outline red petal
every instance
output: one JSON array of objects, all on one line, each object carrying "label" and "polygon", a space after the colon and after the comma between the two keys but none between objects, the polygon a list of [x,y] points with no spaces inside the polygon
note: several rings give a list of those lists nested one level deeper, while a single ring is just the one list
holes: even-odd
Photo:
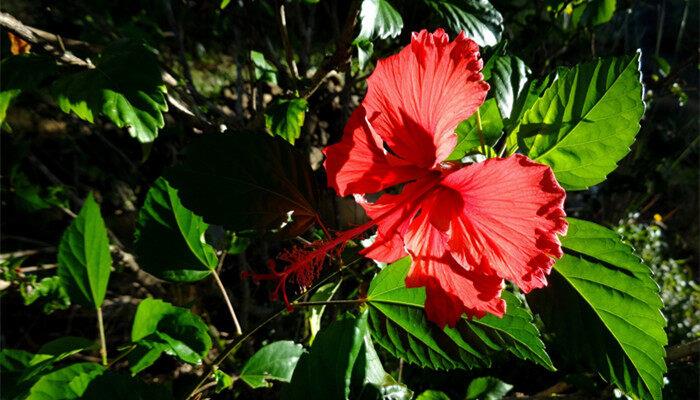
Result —
[{"label": "red petal", "polygon": [[503,280],[495,276],[484,275],[473,271],[468,271],[455,261],[446,245],[447,235],[434,226],[430,221],[442,210],[437,209],[437,199],[442,191],[438,191],[435,196],[423,203],[420,215],[413,220],[406,233],[406,245],[412,258],[412,267],[406,279],[406,287],[426,287],[426,299],[425,308],[428,319],[443,327],[447,325],[454,327],[464,312],[469,316],[483,317],[487,312],[501,316],[505,311],[505,302],[499,297],[503,287]]},{"label": "red petal", "polygon": [[461,194],[458,200],[444,196],[436,208],[460,210],[447,217],[450,221],[448,247],[457,261],[471,270],[481,273],[493,275],[509,280],[526,292],[546,285],[546,279],[556,258],[561,257],[562,251],[557,234],[565,235],[567,227],[563,207],[565,192],[556,181],[550,167],[533,162],[522,154],[503,159],[495,158],[460,169],[446,176],[441,184]]},{"label": "red petal", "polygon": [[424,30],[413,34],[411,44],[397,54],[380,61],[372,75],[368,79],[368,90],[363,103],[369,120],[380,136],[398,156],[424,168],[432,168],[450,155],[456,143],[455,129],[459,122],[469,117],[483,102],[489,87],[480,73],[482,66],[477,44],[462,33],[452,42],[441,28],[432,33]]},{"label": "red petal", "polygon": [[364,208],[368,216],[377,222],[378,229],[375,241],[372,245],[363,250],[361,254],[378,261],[391,263],[406,255],[404,247],[404,235],[411,221],[418,210],[421,200],[429,191],[439,183],[437,176],[430,175],[417,181],[406,184],[401,193],[397,195],[389,194],[384,194],[374,203],[369,203],[361,196],[356,197],[357,202]]},{"label": "red petal", "polygon": [[325,148],[323,153],[327,156],[324,165],[327,173],[328,185],[332,187],[342,196],[355,193],[374,193],[394,185],[413,179],[426,172],[386,152],[381,139],[373,130],[366,120],[364,107],[360,106],[352,114],[344,130],[343,138],[339,143]]}]

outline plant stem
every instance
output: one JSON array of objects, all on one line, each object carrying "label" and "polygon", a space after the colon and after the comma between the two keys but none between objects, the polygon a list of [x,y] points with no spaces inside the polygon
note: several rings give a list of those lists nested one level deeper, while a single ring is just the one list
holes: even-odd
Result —
[{"label": "plant stem", "polygon": [[483,131],[482,122],[479,109],[477,109],[476,112],[476,124],[477,132],[479,137],[482,153],[482,154],[486,155],[485,140]]},{"label": "plant stem", "polygon": [[100,338],[100,353],[102,361],[102,366],[108,366],[107,357],[107,352],[105,334],[102,311],[101,307],[97,307],[97,313],[98,327]]},{"label": "plant stem", "polygon": [[[280,310],[252,329],[228,344],[224,351],[219,354],[208,367],[197,384],[186,398],[189,399],[199,392],[200,387],[202,387],[215,369],[227,358],[240,347],[240,345],[253,335],[260,329],[287,311],[286,307]],[[330,274],[316,283],[313,287],[298,296],[297,299],[301,299],[306,294],[316,289],[356,262],[362,259],[364,257],[359,257],[344,267]]]},{"label": "plant stem", "polygon": [[367,301],[365,299],[352,299],[348,300],[339,300],[317,301],[300,302],[296,302],[290,303],[294,307],[309,307],[314,306],[337,305],[342,305],[361,304]]},{"label": "plant stem", "polygon": [[216,270],[212,271],[212,275],[218,286],[227,306],[235,327],[235,332],[237,336],[242,335],[242,330],[231,302],[226,290]]}]

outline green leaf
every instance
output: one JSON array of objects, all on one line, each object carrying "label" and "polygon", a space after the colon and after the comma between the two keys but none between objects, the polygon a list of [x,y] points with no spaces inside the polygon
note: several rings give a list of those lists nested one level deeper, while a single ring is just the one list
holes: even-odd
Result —
[{"label": "green leaf", "polygon": [[233,385],[234,381],[233,377],[229,375],[218,369],[213,374],[216,383],[215,390],[216,393],[219,393],[224,390],[229,388]]},{"label": "green leaf", "polygon": [[501,400],[513,387],[513,386],[498,379],[493,377],[481,377],[471,381],[467,389],[466,400]]},{"label": "green leaf", "polygon": [[503,28],[503,18],[488,0],[424,0],[445,22],[454,33],[464,31],[468,37],[472,38],[479,46],[491,46],[495,45],[499,42]]},{"label": "green leaf", "polygon": [[0,371],[2,375],[2,390],[3,398],[24,398],[31,387],[41,375],[50,370],[54,364],[81,351],[94,347],[94,341],[78,337],[66,336],[49,342],[43,345],[35,355],[21,350],[7,349],[0,350]]},{"label": "green leaf", "polygon": [[143,270],[161,279],[176,282],[192,282],[206,278],[217,265],[217,257],[214,248],[205,242],[205,233],[208,227],[201,218],[184,207],[181,203],[176,190],[171,187],[167,180],[161,177],[153,184],[139,213],[135,238],[135,248],[139,263]]},{"label": "green leaf", "polygon": [[79,118],[93,123],[96,115],[103,114],[120,128],[127,127],[130,135],[143,143],[150,143],[158,136],[158,129],[164,127],[164,119],[162,113],[168,109],[158,61],[152,51],[140,43],[119,41],[107,47],[95,63],[95,68],[65,76],[55,82],[53,89],[54,96],[60,108],[67,113],[74,112]]},{"label": "green leaf", "polygon": [[413,392],[404,385],[395,381],[393,377],[385,371],[372,342],[369,332],[367,332],[363,339],[364,343],[353,368],[351,392],[351,398],[361,400],[411,400],[413,396]]},{"label": "green leaf", "polygon": [[139,373],[153,364],[161,357],[162,353],[168,351],[170,347],[167,343],[151,340],[142,340],[137,343],[135,348],[126,350],[129,364],[129,369],[132,375],[133,376]]},{"label": "green leaf", "polygon": [[364,344],[364,337],[367,331],[367,312],[356,318],[349,315],[333,323],[319,333],[314,342],[309,352],[302,355],[298,362],[289,385],[284,388],[282,399],[286,400],[307,399],[348,399],[350,395],[351,380],[354,365]]},{"label": "green leaf", "polygon": [[367,294],[367,302],[370,306],[370,330],[375,341],[396,357],[424,367],[446,370],[460,368],[489,367],[496,352],[507,351],[520,358],[533,361],[549,369],[553,369],[551,361],[545,350],[529,311],[523,307],[519,299],[506,291],[502,294],[507,303],[507,312],[501,319],[490,314],[480,319],[462,319],[455,328],[447,327],[443,330],[427,320],[424,310],[425,288],[406,289],[404,281],[410,266],[410,259],[406,257],[386,267],[373,279]]},{"label": "green leaf", "polygon": [[512,115],[514,103],[523,91],[527,82],[530,71],[523,61],[517,57],[506,55],[504,56],[495,56],[496,58],[491,69],[491,76],[489,80],[491,87],[490,91],[498,104],[501,115],[506,119],[510,119]]},{"label": "green leaf", "polygon": [[241,371],[239,378],[253,388],[269,387],[272,386],[271,380],[286,382],[290,382],[294,370],[301,355],[305,353],[304,347],[291,341],[277,341],[263,347],[254,354],[246,363]]},{"label": "green leaf", "polygon": [[403,27],[403,21],[401,15],[392,6],[387,0],[363,0],[361,5],[360,16],[360,32],[355,41],[371,41],[378,38],[383,40],[396,37],[400,34]]},{"label": "green leaf", "polygon": [[209,351],[212,345],[207,326],[200,317],[195,315],[185,308],[177,307],[161,300],[146,298],[138,306],[132,327],[131,340],[138,345],[143,346],[140,350],[141,358],[136,357],[132,365],[138,371],[148,366],[157,359],[156,355],[163,351],[178,358],[182,361],[192,364],[199,364]]},{"label": "green leaf", "polygon": [[571,17],[572,25],[575,27],[582,25],[594,26],[603,24],[611,20],[616,9],[616,0],[585,0],[580,3],[574,5]]},{"label": "green leaf", "polygon": [[662,305],[658,290],[649,270],[615,232],[590,222],[569,218],[569,232],[562,240],[566,254],[555,264],[548,288],[534,292],[529,295],[531,305],[538,311],[546,325],[553,333],[556,344],[563,350],[561,354],[573,365],[584,365],[595,370],[605,379],[633,397],[660,399],[666,365],[664,359],[667,340],[664,330],[666,323],[661,311]]},{"label": "green leaf", "polygon": [[261,81],[269,83],[273,85],[277,85],[277,70],[275,66],[271,64],[267,61],[262,53],[252,50],[251,49],[250,56],[252,63],[253,61],[255,79]]},{"label": "green leaf", "polygon": [[441,391],[432,390],[428,390],[423,392],[415,399],[418,400],[450,400],[449,396],[443,392]]},{"label": "green leaf", "polygon": [[282,139],[259,132],[237,132],[232,134],[205,135],[194,139],[186,150],[187,156],[185,162],[171,169],[167,177],[170,184],[178,190],[178,194],[184,206],[201,216],[210,224],[220,225],[237,232],[253,229],[278,231],[292,237],[304,232],[316,220],[315,193],[309,162]]},{"label": "green leaf", "polygon": [[147,384],[137,378],[133,378],[123,374],[113,372],[108,370],[92,380],[83,395],[83,400],[122,400],[126,399],[133,400],[170,400],[174,398],[169,384],[165,384],[155,385]]},{"label": "green leaf", "polygon": [[94,341],[85,338],[72,336],[64,336],[44,344],[31,359],[29,364],[32,366],[41,364],[47,361],[54,363],[62,360],[81,351],[91,348],[95,345]]},{"label": "green leaf", "polygon": [[639,121],[644,112],[639,66],[640,54],[628,57],[600,59],[596,62],[581,64],[571,69],[559,71],[559,76],[524,115],[519,126],[515,130],[521,151],[534,160],[551,166],[560,184],[568,190],[582,190],[603,181],[609,173],[615,169],[618,161],[626,155],[639,129]]},{"label": "green leaf", "polygon": [[[457,143],[452,153],[446,160],[459,160],[471,153],[479,151],[481,143],[477,127],[476,113],[469,118],[458,125],[455,131],[457,135]],[[502,134],[503,126],[503,122],[495,99],[488,99],[483,103],[479,109],[482,125],[482,130],[484,137],[485,146],[494,146]]]},{"label": "green leaf", "polygon": [[58,68],[56,62],[50,57],[32,54],[26,54],[22,55],[16,55],[3,59],[0,63],[0,82],[2,82],[2,87],[0,90],[0,125],[5,121],[7,110],[16,97],[24,91],[34,90],[40,87],[43,81],[50,76],[55,74]]},{"label": "green leaf", "polygon": [[[307,313],[310,333],[309,340],[309,344],[312,344],[316,335],[321,329],[321,320],[326,307],[324,304],[319,306],[308,307]],[[342,280],[336,282],[332,282],[319,287],[314,294],[310,297],[309,301],[315,302],[318,301],[330,301],[340,286]]]},{"label": "green leaf", "polygon": [[46,277],[37,282],[34,282],[31,286],[22,284],[21,293],[25,305],[29,305],[34,303],[38,300],[44,298],[46,301],[43,306],[43,311],[48,314],[56,310],[62,310],[67,309],[70,305],[70,299],[65,289],[59,276]]},{"label": "green leaf", "polygon": [[83,394],[92,380],[103,373],[105,369],[103,366],[93,363],[78,363],[54,371],[42,376],[36,382],[31,388],[27,400],[58,400],[81,399]]},{"label": "green leaf", "polygon": [[300,136],[308,104],[306,100],[299,98],[292,99],[276,99],[265,111],[265,120],[266,128],[270,133],[281,137],[293,145]]},{"label": "green leaf", "polygon": [[78,215],[64,233],[60,242],[58,253],[58,274],[71,300],[84,306],[99,308],[103,302],[111,270],[112,262],[106,228],[100,213],[100,209],[91,192],[86,199]]},{"label": "green leaf", "polygon": [[373,42],[376,38],[382,40],[396,37],[400,34],[403,27],[403,20],[401,16],[392,6],[387,0],[363,0],[361,5],[360,14],[360,32],[353,43],[358,48],[358,61],[361,69],[364,69],[373,52]]}]

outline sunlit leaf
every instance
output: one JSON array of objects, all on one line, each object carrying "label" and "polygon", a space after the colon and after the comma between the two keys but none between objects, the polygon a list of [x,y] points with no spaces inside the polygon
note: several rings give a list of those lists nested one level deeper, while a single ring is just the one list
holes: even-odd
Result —
[{"label": "sunlit leaf", "polygon": [[[450,160],[459,160],[478,149],[480,150],[481,142],[478,131],[476,112],[468,119],[460,123],[457,127],[455,131],[457,135],[457,143],[452,153],[447,159]],[[479,109],[485,146],[494,146],[502,134],[503,122],[495,99],[489,99],[483,103]]]},{"label": "sunlit leaf", "polygon": [[662,303],[650,271],[616,233],[590,222],[569,218],[569,232],[562,240],[566,255],[555,264],[547,289],[532,292],[528,297],[532,306],[541,316],[547,328],[553,332],[554,339],[563,357],[575,366],[584,365],[593,369],[605,379],[633,397],[660,399],[666,365],[664,359],[667,340],[664,328],[666,321],[661,313]]},{"label": "sunlit leaf", "polygon": [[480,377],[482,378],[477,378],[471,381],[467,389],[466,400],[501,400],[513,387],[513,386],[498,379],[493,377]]},{"label": "sunlit leaf", "polygon": [[59,400],[82,399],[85,391],[92,380],[104,372],[105,368],[98,364],[85,362],[71,365],[51,372],[39,378],[29,391],[28,400]]},{"label": "sunlit leaf", "polygon": [[202,319],[184,308],[174,306],[161,300],[148,298],[141,301],[137,309],[132,327],[131,338],[132,342],[141,347],[130,360],[132,366],[137,365],[136,371],[144,369],[157,360],[156,354],[160,355],[161,350],[183,361],[192,364],[199,364],[209,351],[212,345],[207,326]]},{"label": "sunlit leaf", "polygon": [[86,199],[78,215],[64,233],[59,246],[58,255],[58,274],[71,300],[76,303],[93,308],[98,308],[102,305],[110,275],[112,262],[106,228],[100,212],[100,208],[90,193]]},{"label": "sunlit leaf", "polygon": [[560,69],[558,77],[524,115],[519,125],[516,129],[520,150],[534,160],[551,166],[560,184],[569,190],[581,190],[602,182],[628,152],[640,127],[639,122],[644,112],[641,77],[639,67],[640,53],[630,57],[609,58],[590,63],[582,64],[568,70]]},{"label": "sunlit leaf", "polygon": [[506,291],[502,294],[507,303],[507,313],[501,318],[489,315],[479,319],[462,319],[455,328],[439,329],[437,325],[427,320],[424,310],[425,296],[425,288],[406,288],[404,281],[410,266],[410,259],[406,257],[386,267],[373,279],[367,294],[367,302],[370,306],[370,328],[374,340],[396,357],[424,367],[446,370],[460,368],[489,367],[496,352],[507,351],[520,358],[533,361],[549,369],[553,369],[551,361],[545,350],[537,329],[532,322],[532,315],[522,305],[519,299]]},{"label": "sunlit leaf", "polygon": [[265,111],[265,121],[266,127],[270,133],[281,137],[293,145],[300,136],[308,104],[306,100],[299,98],[293,98],[291,99],[276,99]]},{"label": "sunlit leaf", "polygon": [[143,44],[132,42],[116,42],[105,49],[103,53],[95,61],[95,68],[64,76],[55,82],[52,91],[60,108],[67,113],[72,112],[83,120],[93,123],[96,116],[103,115],[110,119],[116,126],[128,128],[130,135],[143,143],[151,142],[158,136],[158,130],[164,126],[163,114],[168,108],[160,69],[155,55]]},{"label": "sunlit leaf", "polygon": [[617,1],[615,0],[584,0],[579,3],[574,5],[571,17],[572,26],[576,27],[582,25],[587,25],[594,26],[603,24],[611,20],[616,9]]},{"label": "sunlit leaf", "polygon": [[239,378],[245,382],[253,388],[268,387],[272,385],[271,380],[286,382],[291,380],[293,372],[301,355],[305,353],[304,347],[291,341],[277,341],[263,347],[259,350],[248,360],[239,374]]}]

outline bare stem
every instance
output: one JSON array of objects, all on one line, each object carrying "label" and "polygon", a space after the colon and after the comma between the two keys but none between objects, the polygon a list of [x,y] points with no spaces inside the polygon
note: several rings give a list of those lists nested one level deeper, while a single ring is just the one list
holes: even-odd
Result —
[{"label": "bare stem", "polygon": [[[200,392],[199,389],[204,385],[211,375],[214,370],[227,358],[240,347],[240,345],[262,328],[275,319],[284,314],[287,310],[286,307],[280,310],[258,325],[233,341],[227,345],[223,352],[221,352],[207,368],[200,380],[190,393],[187,398],[188,399],[193,397]],[[327,282],[338,274],[352,265],[363,258],[359,257],[344,267],[330,274],[318,282],[308,290],[298,296],[297,299],[301,299],[306,294],[316,289]]]},{"label": "bare stem", "polygon": [[482,151],[482,154],[486,155],[485,139],[484,136],[481,117],[479,109],[477,109],[476,112],[476,126],[479,138]]},{"label": "bare stem", "polygon": [[212,271],[212,275],[218,286],[221,292],[227,306],[235,327],[235,332],[237,336],[242,336],[242,330],[231,302],[226,290],[216,270]]},{"label": "bare stem", "polygon": [[295,302],[291,304],[294,307],[308,307],[314,306],[337,305],[346,305],[361,304],[367,301],[364,299],[351,299],[349,300],[339,300],[319,301]]},{"label": "bare stem", "polygon": [[299,75],[297,66],[294,60],[293,50],[291,47],[291,43],[289,37],[286,20],[286,14],[284,4],[282,1],[278,2],[277,16],[280,33],[285,51],[286,59],[291,76],[294,83],[299,80]]},{"label": "bare stem", "polygon": [[103,316],[101,307],[97,307],[97,313],[98,327],[100,339],[100,353],[103,367],[108,365],[107,358],[107,353],[105,333],[103,320]]}]

